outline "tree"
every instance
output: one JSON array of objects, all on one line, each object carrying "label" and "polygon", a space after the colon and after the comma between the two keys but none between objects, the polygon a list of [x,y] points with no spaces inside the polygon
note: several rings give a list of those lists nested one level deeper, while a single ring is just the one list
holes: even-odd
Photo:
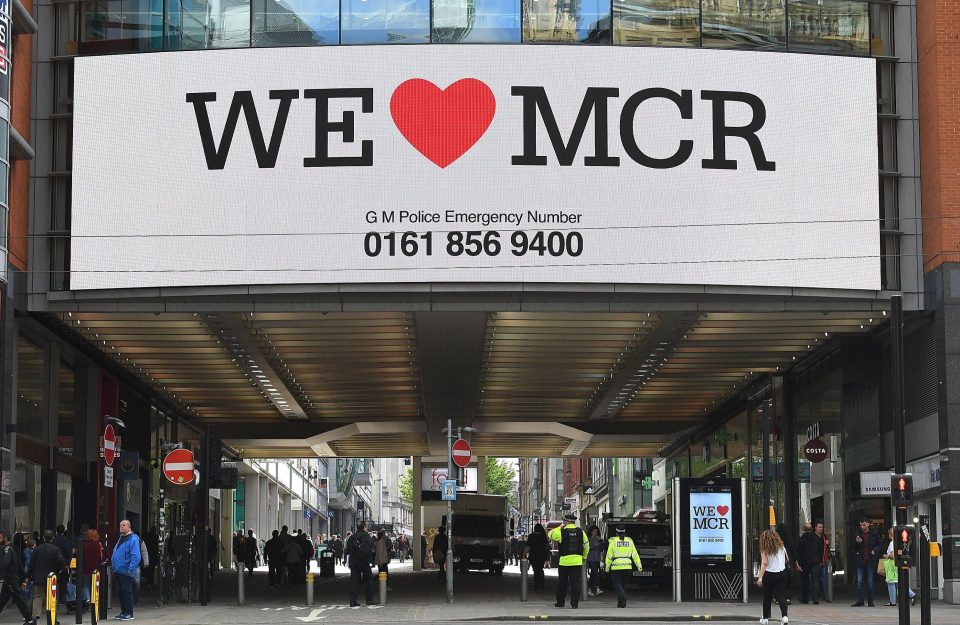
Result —
[{"label": "tree", "polygon": [[401,499],[409,505],[413,505],[413,474],[412,467],[408,466],[400,477],[398,482],[400,491]]},{"label": "tree", "polygon": [[516,506],[517,496],[513,482],[516,475],[514,470],[510,465],[495,458],[487,457],[485,465],[486,485],[486,490],[487,494],[506,496],[512,505]]}]

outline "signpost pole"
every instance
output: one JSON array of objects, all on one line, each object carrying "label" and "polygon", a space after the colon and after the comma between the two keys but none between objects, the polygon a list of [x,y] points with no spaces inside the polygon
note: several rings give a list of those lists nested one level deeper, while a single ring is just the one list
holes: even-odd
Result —
[{"label": "signpost pole", "polygon": [[[448,545],[446,563],[446,585],[447,599],[448,603],[453,603],[453,545],[452,522],[452,501],[448,500],[447,505],[447,531]],[[452,450],[453,433],[452,428],[452,419],[448,419],[447,428],[448,450],[448,467],[447,480],[451,479],[455,475],[454,470]]]},{"label": "signpost pole", "polygon": [[931,618],[930,555],[929,526],[929,515],[919,515],[919,525],[917,529],[919,553],[918,562],[920,593],[920,625],[931,625]]},{"label": "signpost pole", "polygon": [[770,422],[769,407],[769,400],[764,399],[761,408],[762,434],[762,485],[761,489],[762,511],[762,520],[761,527],[768,524],[770,501]]}]

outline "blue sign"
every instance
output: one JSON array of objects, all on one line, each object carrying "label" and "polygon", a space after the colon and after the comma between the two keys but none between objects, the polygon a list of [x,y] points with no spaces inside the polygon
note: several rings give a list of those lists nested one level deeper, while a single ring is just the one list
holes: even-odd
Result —
[{"label": "blue sign", "polygon": [[304,511],[304,516],[307,520],[312,519],[314,515],[314,511],[312,509],[306,508]]},{"label": "blue sign", "polygon": [[457,484],[456,480],[441,480],[441,497],[443,501],[455,501],[457,492]]}]

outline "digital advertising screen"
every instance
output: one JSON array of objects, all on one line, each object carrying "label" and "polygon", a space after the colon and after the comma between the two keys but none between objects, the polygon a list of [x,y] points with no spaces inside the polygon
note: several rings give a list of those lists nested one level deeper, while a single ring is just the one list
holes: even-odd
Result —
[{"label": "digital advertising screen", "polygon": [[742,565],[743,527],[741,482],[737,479],[716,478],[706,479],[691,479],[685,478],[680,480],[679,502],[681,513],[678,519],[678,530],[680,538],[680,560],[684,569],[720,569],[739,570]]},{"label": "digital advertising screen", "polygon": [[875,59],[823,55],[615,46],[435,45],[417,46],[344,46],[189,51],[76,58],[75,62],[70,269],[72,290],[240,285],[418,283],[570,283],[712,285],[873,290],[881,288]]}]

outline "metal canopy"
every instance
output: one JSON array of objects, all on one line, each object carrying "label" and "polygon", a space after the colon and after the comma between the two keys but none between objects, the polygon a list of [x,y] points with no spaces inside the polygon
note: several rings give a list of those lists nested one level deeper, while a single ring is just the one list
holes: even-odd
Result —
[{"label": "metal canopy", "polygon": [[175,313],[73,312],[56,314],[64,324],[182,408],[188,418],[211,429],[248,457],[290,457],[313,455],[356,457],[435,455],[446,451],[438,425],[448,417],[477,428],[471,443],[480,456],[650,456],[705,422],[724,400],[760,375],[784,371],[837,336],[868,333],[886,318],[865,301],[862,310],[739,312],[649,310],[637,312],[259,312]]}]

